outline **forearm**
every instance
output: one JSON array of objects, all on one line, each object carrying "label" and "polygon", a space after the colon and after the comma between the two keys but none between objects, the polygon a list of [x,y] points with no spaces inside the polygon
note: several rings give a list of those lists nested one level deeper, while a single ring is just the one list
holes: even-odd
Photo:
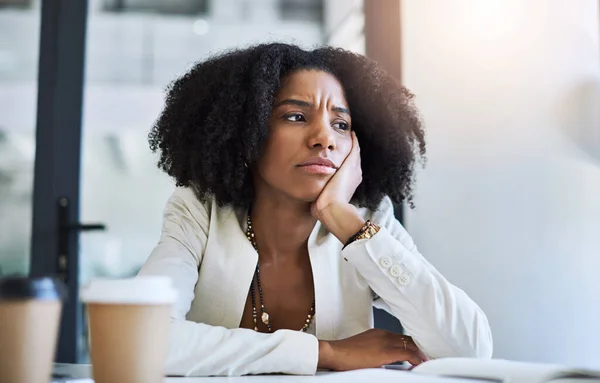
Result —
[{"label": "forearm", "polygon": [[317,339],[312,335],[296,331],[286,330],[280,330],[270,334],[258,333],[248,329],[230,329],[187,321],[177,321],[173,323],[172,339],[167,361],[167,374],[179,376],[236,376],[252,374],[282,373],[300,375],[311,375],[316,372],[319,347]]},{"label": "forearm", "polygon": [[349,238],[360,230],[365,223],[365,219],[360,215],[356,207],[348,203],[332,203],[316,211],[317,218],[343,245],[347,242]]},{"label": "forearm", "polygon": [[454,356],[475,357],[491,357],[492,341],[488,323],[484,313],[463,291],[451,284],[413,249],[414,253],[410,251],[400,242],[389,234],[387,230],[383,229],[370,240],[353,243],[344,250],[343,254],[356,268],[375,292],[387,303],[392,312],[396,316],[424,353],[433,358]]}]

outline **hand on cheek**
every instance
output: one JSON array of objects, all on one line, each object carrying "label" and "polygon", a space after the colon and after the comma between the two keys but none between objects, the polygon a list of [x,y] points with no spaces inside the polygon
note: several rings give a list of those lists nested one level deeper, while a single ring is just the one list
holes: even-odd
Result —
[{"label": "hand on cheek", "polygon": [[355,191],[362,181],[362,176],[360,152],[360,147],[355,132],[351,132],[352,136],[352,149],[340,167],[326,185],[313,205],[313,213],[317,213],[332,204],[339,203],[345,204],[349,203]]},{"label": "hand on cheek", "polygon": [[364,223],[362,218],[358,214],[354,206],[350,205],[350,201],[356,190],[362,181],[362,176],[360,152],[360,147],[355,133],[352,131],[352,149],[340,167],[326,185],[311,208],[313,216],[323,223],[338,239],[343,242],[358,230]]}]

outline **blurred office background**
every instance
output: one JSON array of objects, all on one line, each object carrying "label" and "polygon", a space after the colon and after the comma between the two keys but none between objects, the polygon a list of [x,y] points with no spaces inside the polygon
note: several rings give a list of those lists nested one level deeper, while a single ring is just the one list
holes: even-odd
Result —
[{"label": "blurred office background", "polygon": [[[160,231],[162,207],[173,189],[172,181],[155,167],[156,158],[149,152],[146,135],[161,110],[166,86],[195,62],[222,50],[263,41],[289,41],[311,48],[321,44],[326,40],[324,5],[321,0],[181,0],[173,1],[151,0],[90,0],[86,44],[83,119],[82,124],[81,221],[102,221],[110,230],[81,236],[82,283],[91,276],[102,274],[118,276],[134,273],[150,252]],[[0,187],[0,263],[3,273],[28,271],[29,259],[34,159],[40,16],[40,0],[2,0],[0,11]],[[355,40],[356,48],[362,49],[361,40]],[[361,5],[354,4],[357,14]]]},{"label": "blurred office background", "polygon": [[[79,284],[98,276],[124,277],[135,273],[159,239],[163,207],[174,186],[170,179],[155,168],[156,157],[150,153],[145,136],[162,108],[164,88],[193,63],[221,50],[257,42],[286,41],[309,47],[325,44],[340,46],[375,58],[416,94],[428,135],[428,163],[418,176],[414,210],[405,209],[404,222],[424,255],[452,282],[464,289],[488,314],[494,335],[496,357],[600,367],[600,120],[600,44],[599,2],[592,0],[88,0],[81,128],[80,221],[105,223],[107,230],[82,233],[79,238]],[[35,147],[52,143],[35,142],[41,24],[41,0],[0,0],[0,274],[29,273],[32,231]]]}]

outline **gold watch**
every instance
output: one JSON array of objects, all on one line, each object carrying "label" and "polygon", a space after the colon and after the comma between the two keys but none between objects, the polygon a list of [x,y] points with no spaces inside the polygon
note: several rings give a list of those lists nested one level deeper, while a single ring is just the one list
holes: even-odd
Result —
[{"label": "gold watch", "polygon": [[380,227],[369,220],[368,219],[360,230],[348,239],[344,246],[345,247],[357,240],[365,239],[369,239],[373,237],[380,229]]}]

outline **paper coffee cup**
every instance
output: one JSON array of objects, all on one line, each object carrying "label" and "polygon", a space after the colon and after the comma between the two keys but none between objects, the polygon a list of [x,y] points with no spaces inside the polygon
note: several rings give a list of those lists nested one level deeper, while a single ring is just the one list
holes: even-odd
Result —
[{"label": "paper coffee cup", "polygon": [[66,295],[66,290],[62,282],[49,278],[39,278],[12,277],[0,279],[0,382],[23,383],[48,383],[51,378],[52,369],[56,348],[62,305],[62,301]]},{"label": "paper coffee cup", "polygon": [[90,352],[95,383],[158,383],[163,381],[170,336],[170,316],[172,307],[177,295],[168,277],[150,276],[140,276],[132,279],[94,280],[81,291],[81,300],[86,303],[89,323]]}]

